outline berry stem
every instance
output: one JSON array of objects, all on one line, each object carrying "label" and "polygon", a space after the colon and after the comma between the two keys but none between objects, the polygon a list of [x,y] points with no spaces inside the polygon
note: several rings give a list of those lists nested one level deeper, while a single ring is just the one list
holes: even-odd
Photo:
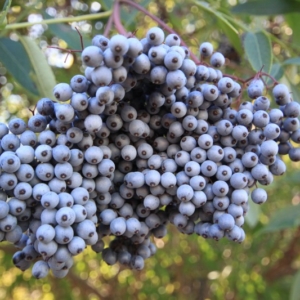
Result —
[{"label": "berry stem", "polygon": [[70,54],[73,52],[82,52],[84,48],[83,39],[81,34],[77,27],[75,27],[76,30],[79,35],[80,39],[81,46],[81,50],[77,50],[65,49],[60,47],[52,46],[47,46],[47,48],[51,48],[58,49],[64,51],[68,53],[64,61],[64,63],[66,62],[69,55]]},{"label": "berry stem", "polygon": [[273,81],[275,85],[279,83],[278,82],[274,77],[269,74],[265,72],[261,72],[261,76],[264,76],[268,77]]},{"label": "berry stem", "polygon": [[265,86],[267,91],[268,91],[270,87],[269,87],[263,77],[261,77],[261,79],[263,82]]},{"label": "berry stem", "polygon": [[75,27],[76,30],[80,38],[81,49],[83,52],[84,47],[82,35],[81,34],[77,27]]},{"label": "berry stem", "polygon": [[32,114],[34,117],[35,113],[34,112],[37,106],[37,105],[36,103],[33,109],[28,108],[28,109]]},{"label": "berry stem", "polygon": [[59,49],[60,50],[72,53],[73,52],[82,52],[82,50],[75,50],[67,49],[55,46],[47,46],[47,48]]},{"label": "berry stem", "polygon": [[241,82],[243,84],[244,84],[253,78],[252,76],[250,79],[247,79],[245,80],[236,76],[228,74],[223,74],[223,77],[228,77],[234,80]]},{"label": "berry stem", "polygon": [[259,71],[255,74],[254,79],[258,79],[261,78],[263,67],[264,69],[264,64]]},{"label": "berry stem", "polygon": [[66,63],[68,56],[72,53],[77,52],[81,52],[84,50],[75,50],[67,49],[59,47],[53,46],[47,46],[47,48],[51,48],[60,50],[68,53],[64,61],[64,63]]},{"label": "berry stem", "polygon": [[245,80],[245,84],[252,80],[252,78],[253,80],[255,76],[255,75],[248,78]]}]

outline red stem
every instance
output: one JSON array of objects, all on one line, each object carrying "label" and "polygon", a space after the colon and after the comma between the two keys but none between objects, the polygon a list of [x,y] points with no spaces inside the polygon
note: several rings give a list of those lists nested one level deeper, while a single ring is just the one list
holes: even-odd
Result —
[{"label": "red stem", "polygon": [[119,33],[125,36],[127,36],[127,32],[123,26],[120,19],[120,8],[119,1],[115,1],[113,9],[113,21],[116,28]]},{"label": "red stem", "polygon": [[81,49],[83,52],[84,47],[82,35],[81,34],[77,27],[75,27],[76,30],[80,38],[81,48],[83,49]]},{"label": "red stem", "polygon": [[252,76],[250,79],[243,80],[242,78],[237,77],[233,75],[227,74],[223,74],[223,77],[228,77],[236,81],[238,81],[242,83],[243,84],[244,84],[253,78]]},{"label": "red stem", "polygon": [[[144,8],[138,4],[130,0],[120,0],[116,2],[118,2],[128,5],[142,12],[164,28],[167,32],[179,35],[163,21],[161,20],[157,17],[149,12]],[[196,55],[194,55],[191,51],[190,54],[193,61],[197,64],[200,64],[200,62]],[[188,47],[186,43],[185,42],[181,40],[181,45]]]},{"label": "red stem", "polygon": [[105,29],[103,34],[105,37],[109,37],[108,36],[113,24],[113,14],[111,14],[105,27]]}]

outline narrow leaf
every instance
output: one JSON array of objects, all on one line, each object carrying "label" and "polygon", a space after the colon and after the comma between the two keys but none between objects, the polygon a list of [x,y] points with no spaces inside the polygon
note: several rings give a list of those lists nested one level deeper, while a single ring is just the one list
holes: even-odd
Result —
[{"label": "narrow leaf", "polygon": [[[275,64],[273,64],[270,72],[270,75],[276,79],[276,80],[280,80],[282,77],[284,73],[284,71],[281,65],[277,63]],[[272,81],[269,77],[266,79],[266,83],[268,84],[272,83]]]},{"label": "narrow leaf", "polygon": [[290,85],[292,96],[292,98],[293,100],[298,102],[299,104],[300,100],[300,91],[298,86],[292,84]]},{"label": "narrow leaf", "polygon": [[300,57],[296,57],[288,59],[283,62],[283,65],[295,65],[300,66]]},{"label": "narrow leaf", "polygon": [[277,80],[281,79],[284,73],[284,71],[280,64],[274,64],[271,69],[270,74]]},{"label": "narrow leaf", "polygon": [[113,1],[109,0],[102,0],[101,3],[105,10],[111,10],[113,5]]},{"label": "narrow leaf", "polygon": [[276,0],[257,0],[255,1],[251,1],[241,4],[239,4],[232,8],[232,13],[240,14],[261,15],[269,15],[286,14],[288,13],[300,11],[300,4],[298,1]]},{"label": "narrow leaf", "polygon": [[249,206],[249,210],[247,213],[245,217],[245,220],[249,227],[254,228],[257,224],[259,220],[259,218],[261,211],[261,207],[253,202],[249,196],[249,202],[248,200]]},{"label": "narrow leaf", "polygon": [[8,38],[0,38],[0,60],[7,69],[9,73],[13,76],[16,81],[28,91],[34,95],[38,95],[38,91],[33,81],[31,80],[30,75],[33,71],[31,66],[30,61],[23,45],[19,42],[14,41]]},{"label": "narrow leaf", "polygon": [[258,232],[261,233],[273,232],[288,228],[292,228],[300,225],[300,205],[296,205],[298,206],[289,206],[282,209],[272,217],[270,221],[263,229]]},{"label": "narrow leaf", "polygon": [[[80,50],[82,49],[81,45],[80,36],[77,31],[73,30],[70,25],[60,24],[49,24],[48,27],[51,32],[57,37],[65,41],[70,49],[75,50]],[[85,35],[81,33],[83,39],[83,43],[84,47],[85,47],[91,44],[91,40]],[[44,16],[45,19],[51,19],[52,17],[45,13]]]},{"label": "narrow leaf", "polygon": [[[284,81],[286,81],[290,90],[290,94],[293,100],[299,102],[300,104],[300,90],[298,86],[294,85],[291,79],[293,75],[291,74],[295,74],[295,72],[295,68],[297,68],[298,67],[290,66],[291,69],[294,69],[294,70],[289,70],[290,72],[289,76],[284,76]],[[296,172],[289,176],[288,180],[290,183],[291,185],[294,181],[297,185],[299,181],[300,172]]]},{"label": "narrow leaf", "polygon": [[56,83],[54,75],[52,70],[48,63],[44,54],[38,46],[34,40],[27,36],[21,36],[20,40],[24,46],[24,47],[31,62],[32,66],[34,70],[36,82],[40,97],[46,97],[51,98],[53,97],[52,90]]},{"label": "narrow leaf", "polygon": [[0,13],[0,29],[6,28],[5,27],[7,23],[6,16],[11,5],[12,0],[6,0],[3,7],[2,11]]},{"label": "narrow leaf", "polygon": [[233,31],[231,27],[227,26],[227,24],[222,21],[224,20],[219,19],[218,21],[219,25],[219,29],[221,29],[224,33],[236,51],[241,55],[243,55],[243,50],[240,37],[239,36],[235,31]]},{"label": "narrow leaf", "polygon": [[0,30],[6,29],[5,28],[7,24],[7,19],[5,15],[4,19],[0,25]]},{"label": "narrow leaf", "polygon": [[219,29],[224,32],[224,33],[228,38],[233,46],[239,54],[243,54],[243,51],[238,31],[232,23],[228,21],[224,15],[220,12],[212,8],[208,5],[208,3],[201,1],[195,1],[195,4],[199,6],[204,10],[215,17],[216,17],[219,24]]},{"label": "narrow leaf", "polygon": [[294,275],[292,284],[290,293],[289,300],[299,300],[300,290],[300,271],[299,271]]},{"label": "narrow leaf", "polygon": [[253,69],[258,72],[263,67],[264,72],[270,73],[272,62],[273,57],[270,39],[262,32],[252,33],[248,32],[245,36],[244,43],[244,47],[246,55]]}]

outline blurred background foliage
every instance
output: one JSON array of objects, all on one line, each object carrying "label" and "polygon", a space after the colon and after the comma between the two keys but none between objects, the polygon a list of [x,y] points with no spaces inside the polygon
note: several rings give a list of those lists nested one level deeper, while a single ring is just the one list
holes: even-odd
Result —
[{"label": "blurred background foliage", "polygon": [[[257,299],[300,299],[300,227],[300,164],[285,160],[289,171],[267,188],[269,199],[264,206],[252,206],[246,219],[245,230],[248,238],[240,245],[225,240],[217,242],[193,236],[185,236],[170,228],[169,234],[161,240],[154,240],[158,250],[155,256],[147,260],[143,271],[138,272],[125,269],[118,265],[110,267],[101,261],[101,256],[88,249],[76,258],[76,264],[65,279],[55,279],[51,275],[39,281],[31,278],[31,270],[22,272],[13,266],[11,258],[16,249],[4,243],[0,245],[0,299],[41,299],[45,300],[60,299],[188,299],[252,300]],[[27,119],[30,113],[28,108],[33,107],[52,82],[68,82],[72,76],[83,71],[78,53],[69,54],[64,51],[46,47],[50,45],[68,49],[81,49],[80,40],[75,27],[82,33],[85,46],[90,45],[92,36],[102,33],[111,12],[113,1],[45,0],[0,0],[0,28],[0,121],[5,122],[15,115]],[[300,0],[217,0],[205,1],[183,0],[141,0],[137,2],[177,31],[195,54],[201,42],[209,41],[228,58],[224,72],[246,79],[256,74],[251,68],[251,55],[245,51],[243,42],[248,32],[263,32],[271,46],[270,55],[272,64],[271,73],[275,78],[289,85],[295,101],[299,101],[300,34]],[[139,39],[144,36],[147,29],[157,25],[153,20],[131,8],[121,5],[121,21],[128,32],[134,32]],[[37,76],[39,68],[44,68],[45,82],[41,82]],[[46,24],[45,19],[70,18],[63,22],[57,20],[52,24]],[[38,50],[33,58],[25,48]],[[30,43],[24,44],[24,36],[32,37]],[[113,28],[111,35],[117,32]],[[34,25],[27,23],[40,22]]]}]

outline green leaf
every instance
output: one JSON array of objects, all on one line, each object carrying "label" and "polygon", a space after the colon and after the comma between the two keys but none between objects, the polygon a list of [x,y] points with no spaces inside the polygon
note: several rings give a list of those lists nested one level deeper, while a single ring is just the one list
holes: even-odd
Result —
[{"label": "green leaf", "polygon": [[27,90],[34,95],[38,95],[38,91],[33,81],[31,80],[30,75],[33,71],[31,66],[30,61],[23,45],[19,42],[14,41],[8,38],[0,38],[0,60],[17,82]]},{"label": "green leaf", "polygon": [[249,227],[254,228],[257,224],[259,220],[259,218],[261,211],[261,207],[253,202],[249,196],[248,204],[249,202],[249,210],[246,215],[245,217],[245,221],[248,225]]},{"label": "green leaf", "polygon": [[293,31],[294,34],[291,36],[292,40],[292,42],[295,46],[300,47],[300,34],[297,34],[299,30],[299,13],[295,12],[293,13],[287,14],[285,17],[285,21],[287,22],[289,26]]},{"label": "green leaf", "polygon": [[300,271],[299,271],[294,275],[292,284],[290,292],[289,300],[299,300],[300,290]]},{"label": "green leaf", "polygon": [[52,70],[48,63],[44,54],[37,44],[36,41],[27,36],[20,36],[20,40],[24,47],[31,62],[32,66],[34,70],[34,75],[39,93],[40,97],[45,97],[52,98],[53,94],[52,92],[53,88],[56,84],[55,78]]},{"label": "green leaf", "polygon": [[260,71],[262,67],[265,72],[270,73],[272,62],[273,57],[270,39],[266,36],[264,32],[260,31],[260,32],[253,33],[247,32],[245,36],[244,43],[244,47],[246,55],[254,71]]},{"label": "green leaf", "polygon": [[282,77],[284,73],[284,71],[281,65],[279,64],[273,64],[271,69],[270,74],[272,76],[277,80],[280,80]]},{"label": "green leaf", "polygon": [[0,13],[0,29],[4,29],[7,23],[7,21],[6,16],[11,5],[12,0],[6,0],[3,7],[2,11]]},{"label": "green leaf", "polygon": [[[63,40],[67,43],[69,49],[76,50],[80,50],[82,49],[81,45],[80,36],[77,31],[72,29],[71,26],[63,24],[49,24],[48,27],[51,32],[57,37]],[[85,47],[91,44],[91,39],[89,38],[85,35],[81,33],[84,47]],[[48,15],[49,14],[43,13],[45,19],[54,19]]]},{"label": "green leaf", "polygon": [[241,29],[243,32],[247,32],[251,31],[248,25],[242,21],[239,20],[233,15],[229,12],[231,14],[225,14],[225,13],[223,14],[224,18],[226,18],[231,24],[237,28]]},{"label": "green leaf", "polygon": [[232,45],[237,52],[241,55],[243,55],[243,51],[244,52],[242,47],[241,40],[238,34],[236,34],[236,32],[232,30],[232,28],[225,23],[220,19],[218,19],[219,29],[221,29],[229,40]]},{"label": "green leaf", "polygon": [[4,19],[0,25],[0,30],[6,29],[5,28],[7,24],[7,19],[5,15]]},{"label": "green leaf", "polygon": [[113,5],[113,1],[111,0],[102,0],[101,3],[101,4],[105,9],[106,10],[111,10]]},{"label": "green leaf", "polygon": [[[275,64],[273,64],[271,68],[270,75],[276,79],[276,80],[280,80],[284,74],[284,71],[281,65],[277,63]],[[269,84],[273,82],[269,77],[266,79],[266,83]]]},{"label": "green leaf", "polygon": [[292,97],[294,101],[300,102],[300,91],[298,86],[291,84],[290,86],[292,94]]},{"label": "green leaf", "polygon": [[255,1],[249,1],[245,3],[236,5],[236,6],[231,9],[232,13],[240,14],[261,15],[272,15],[285,14],[295,12],[299,12],[300,10],[300,3],[297,1],[289,0],[257,0]]},{"label": "green leaf", "polygon": [[300,225],[300,205],[296,205],[298,206],[290,206],[283,208],[278,212],[271,218],[269,223],[261,230],[258,232],[260,233],[275,232],[283,229],[292,228]]},{"label": "green leaf", "polygon": [[201,1],[195,1],[195,4],[199,6],[204,10],[215,17],[216,17],[219,25],[219,29],[224,32],[224,33],[228,38],[233,46],[239,54],[243,54],[243,51],[238,31],[232,23],[227,20],[226,16],[222,13],[213,8],[211,8],[207,2]]},{"label": "green leaf", "polygon": [[137,11],[133,9],[129,10],[127,8],[129,7],[124,7],[122,6],[120,11],[120,15],[122,22],[123,26],[126,28],[133,25],[134,27],[135,23],[134,20],[138,12],[139,11]]},{"label": "green leaf", "polygon": [[300,66],[300,57],[296,57],[288,59],[283,62],[283,65],[295,65]]}]

